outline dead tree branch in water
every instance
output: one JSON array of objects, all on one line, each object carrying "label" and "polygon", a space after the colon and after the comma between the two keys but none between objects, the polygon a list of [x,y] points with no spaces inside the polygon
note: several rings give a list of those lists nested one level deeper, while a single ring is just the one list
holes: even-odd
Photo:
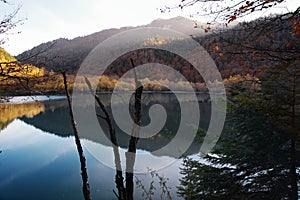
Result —
[{"label": "dead tree branch in water", "polygon": [[107,110],[106,110],[104,105],[96,93],[94,93],[90,82],[87,77],[85,77],[85,81],[90,91],[98,105],[101,109],[104,114],[104,116],[98,116],[104,119],[108,126],[109,130],[110,139],[112,143],[114,156],[116,158],[114,159],[116,170],[115,182],[118,190],[118,195],[114,192],[118,198],[118,199],[123,200],[127,199],[125,194],[126,194],[123,182],[124,179],[122,174],[122,170],[120,156],[117,139],[116,136],[115,129],[113,128],[112,121]]},{"label": "dead tree branch in water", "polygon": [[67,97],[69,109],[69,113],[71,118],[72,127],[74,132],[76,147],[77,145],[77,149],[80,159],[81,169],[81,173],[83,184],[83,193],[85,200],[91,200],[89,183],[88,182],[88,176],[86,166],[86,160],[84,155],[82,146],[80,140],[73,112],[71,104],[70,94],[69,94],[67,81],[66,72],[64,71],[65,72],[61,72],[63,76],[64,85],[65,91]]},{"label": "dead tree branch in water", "polygon": [[[116,184],[118,191],[118,195],[115,191],[114,194],[121,200],[133,200],[133,190],[134,186],[133,177],[133,172],[135,161],[135,155],[137,147],[137,144],[139,136],[139,127],[141,124],[141,99],[143,88],[142,84],[138,80],[134,70],[136,88],[135,92],[134,101],[134,122],[130,139],[129,144],[128,150],[126,153],[126,188],[123,183],[124,180],[121,165],[120,154],[119,152],[115,129],[113,128],[112,121],[110,117],[108,112],[98,96],[93,90],[90,82],[86,76],[85,81],[88,87],[90,92],[101,109],[104,115],[105,116],[97,115],[101,118],[107,123],[109,129],[110,139],[112,143],[114,155],[115,159],[114,158],[116,170]],[[133,69],[135,67],[132,59],[130,59]]]},{"label": "dead tree branch in water", "polygon": [[130,139],[129,144],[128,150],[126,153],[126,192],[127,200],[132,200],[133,198],[133,190],[134,186],[133,179],[133,174],[136,155],[137,144],[138,142],[141,123],[141,98],[143,90],[143,86],[140,81],[138,81],[135,70],[135,66],[132,58],[130,59],[132,66],[134,70],[134,75],[136,88],[134,96],[134,114],[133,119],[134,117],[134,122]]}]

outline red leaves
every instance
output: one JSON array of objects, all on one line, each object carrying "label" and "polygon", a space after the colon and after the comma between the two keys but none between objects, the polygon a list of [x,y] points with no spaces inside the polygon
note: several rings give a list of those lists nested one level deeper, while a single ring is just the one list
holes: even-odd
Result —
[{"label": "red leaves", "polygon": [[204,29],[205,33],[209,32],[211,29],[210,27],[206,27],[208,28]]},{"label": "red leaves", "polygon": [[219,49],[218,45],[216,43],[213,48],[213,52],[216,53]]},{"label": "red leaves", "polygon": [[236,20],[236,16],[234,15],[232,16],[231,16],[228,22],[229,23],[235,20]]},{"label": "red leaves", "polygon": [[255,3],[253,2],[246,1],[246,5],[249,7],[253,5]]},{"label": "red leaves", "polygon": [[292,26],[293,31],[292,35],[300,35],[300,20],[295,20],[294,24]]}]

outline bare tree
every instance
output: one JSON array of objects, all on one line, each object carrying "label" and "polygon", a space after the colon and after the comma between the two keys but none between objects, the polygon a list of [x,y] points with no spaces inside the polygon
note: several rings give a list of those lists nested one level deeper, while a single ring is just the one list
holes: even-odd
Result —
[{"label": "bare tree", "polygon": [[[3,18],[0,22],[0,45],[3,45],[7,40],[7,34],[18,25],[19,25],[25,20],[23,19],[17,19],[17,15],[20,10],[20,6],[18,6],[14,11],[8,14],[3,16]],[[0,0],[0,4],[1,3],[6,6],[10,4],[9,3],[7,0]]]},{"label": "bare tree", "polygon": [[[137,144],[139,139],[139,127],[141,124],[141,99],[143,90],[143,86],[137,78],[135,73],[135,82],[136,88],[134,96],[134,108],[133,112],[134,118],[134,122],[131,135],[129,142],[128,149],[126,153],[126,163],[125,182],[126,180],[125,187],[123,181],[124,181],[122,169],[121,164],[120,154],[118,146],[117,136],[116,135],[115,128],[113,127],[111,118],[108,112],[98,96],[93,91],[90,81],[85,77],[85,81],[92,95],[94,96],[95,100],[103,113],[103,117],[101,114],[97,114],[97,116],[103,119],[107,123],[109,130],[110,139],[113,147],[114,159],[116,170],[115,182],[118,193],[114,192],[119,200],[133,200],[134,184],[133,178],[136,152],[137,148]],[[135,66],[133,59],[131,58],[130,60],[133,70]]]},{"label": "bare tree", "polygon": [[80,140],[79,135],[77,128],[77,127],[73,113],[72,107],[71,104],[71,100],[67,81],[66,72],[61,72],[62,74],[64,83],[65,91],[67,98],[69,110],[69,114],[70,114],[73,131],[74,131],[75,141],[78,153],[80,159],[81,169],[81,175],[83,184],[82,188],[84,197],[85,200],[91,200],[90,189],[88,181],[88,175],[86,165],[86,159],[83,150]]}]

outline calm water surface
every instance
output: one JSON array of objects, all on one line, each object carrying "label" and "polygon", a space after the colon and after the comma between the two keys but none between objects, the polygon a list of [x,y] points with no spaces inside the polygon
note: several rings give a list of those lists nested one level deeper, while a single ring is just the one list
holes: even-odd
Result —
[{"label": "calm water surface", "polygon": [[[66,99],[53,99],[49,101],[30,101],[15,102],[8,104],[0,104],[0,170],[0,200],[25,199],[42,199],[46,200],[61,199],[83,199],[81,174],[79,158],[74,140]],[[145,98],[150,98],[151,102],[158,103],[165,107],[168,117],[164,128],[153,137],[139,140],[137,154],[144,154],[144,160],[138,160],[135,164],[136,169],[152,166],[156,162],[167,162],[166,166],[156,172],[160,175],[169,179],[167,183],[170,188],[173,199],[180,199],[176,194],[176,188],[179,184],[181,160],[172,158],[172,151],[169,155],[159,156],[153,155],[151,152],[169,143],[176,133],[180,119],[180,109],[176,100],[172,94],[145,94]],[[115,183],[115,170],[107,166],[101,159],[109,160],[113,158],[112,148],[97,137],[97,133],[87,133],[80,136],[87,162],[87,167],[92,199],[117,199],[113,192],[116,188]],[[201,128],[207,129],[210,115],[210,104],[199,94],[201,118],[199,122]],[[127,151],[129,136],[125,134],[115,125],[121,154]],[[147,188],[153,179],[148,172],[134,175],[134,181],[140,179]],[[185,154],[191,156],[196,155],[199,151],[201,144],[195,140]],[[143,191],[139,188],[134,188],[134,197],[139,200]],[[149,124],[149,118],[147,114],[142,116],[142,123]],[[154,199],[160,198],[159,184]],[[144,105],[145,111],[152,104]],[[190,108],[191,115],[194,108]],[[156,163],[160,166],[164,163]],[[84,105],[82,109],[86,109]]]}]

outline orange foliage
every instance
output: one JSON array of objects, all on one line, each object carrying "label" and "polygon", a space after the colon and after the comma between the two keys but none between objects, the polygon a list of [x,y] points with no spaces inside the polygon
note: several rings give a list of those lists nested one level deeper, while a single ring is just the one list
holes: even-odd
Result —
[{"label": "orange foliage", "polygon": [[215,54],[219,49],[218,45],[216,44],[215,43],[213,50]]},{"label": "orange foliage", "polygon": [[9,123],[10,122],[17,118],[25,116],[29,118],[31,118],[39,114],[40,113],[45,111],[45,108],[43,103],[39,102],[31,102],[33,103],[16,104],[12,104],[8,103],[2,104],[0,102],[0,113],[1,111],[0,120],[0,130],[1,130],[6,127]]}]

